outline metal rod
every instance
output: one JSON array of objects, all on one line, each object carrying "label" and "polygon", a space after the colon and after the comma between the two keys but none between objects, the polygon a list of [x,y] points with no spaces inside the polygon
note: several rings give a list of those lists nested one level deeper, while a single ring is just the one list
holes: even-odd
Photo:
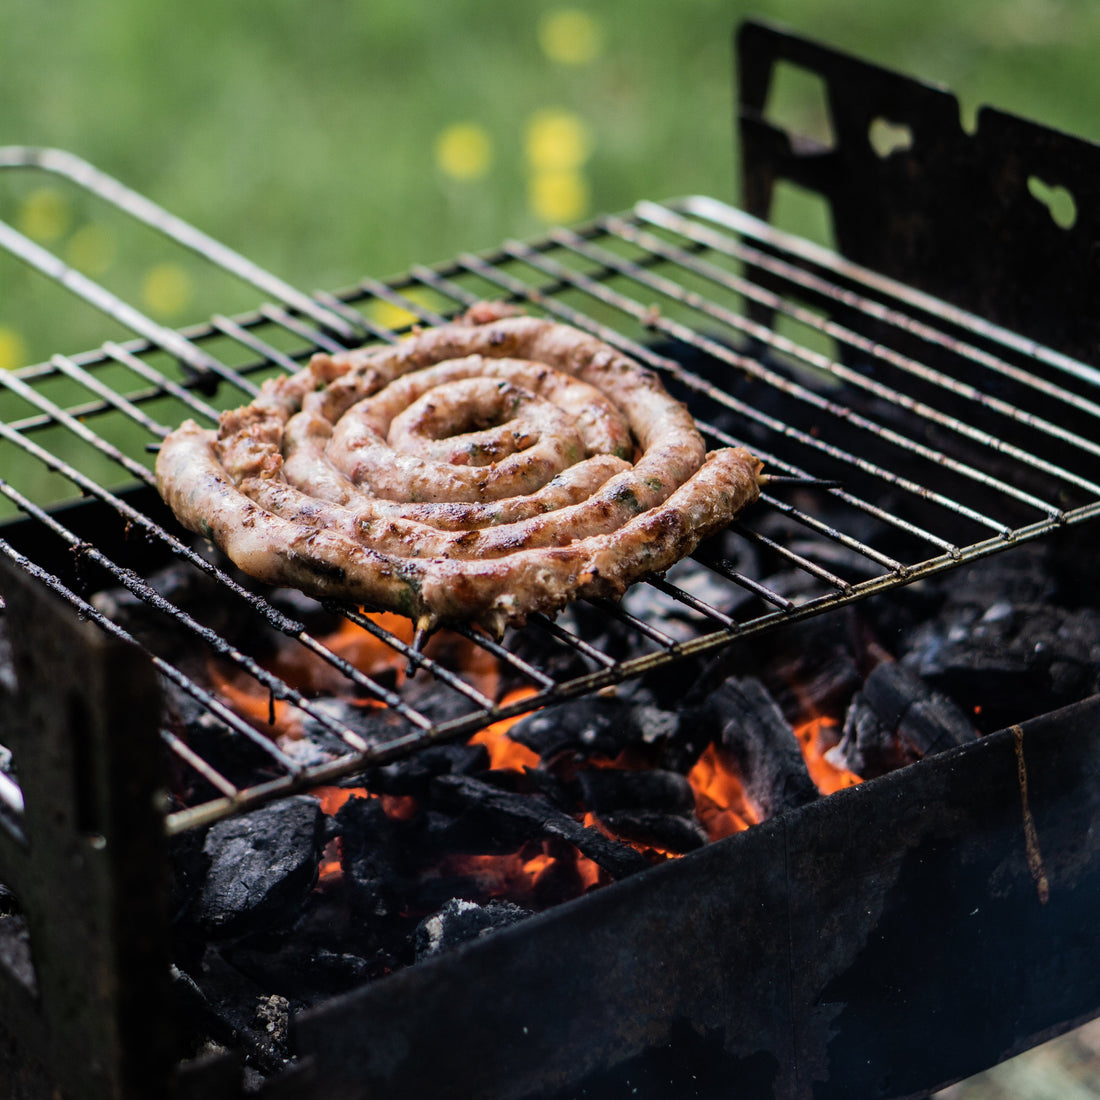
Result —
[{"label": "metal rod", "polygon": [[[217,567],[184,545],[139,511],[104,489],[95,482],[48,452],[22,437],[0,421],[0,435],[34,456],[55,472],[62,474],[89,495],[100,499],[129,521],[136,524],[167,545],[176,553],[212,576],[227,590],[244,599],[278,630],[301,641],[357,685],[420,727],[430,725],[426,719],[393,693],[356,668],[333,653],[306,633],[300,624],[294,623],[261,598],[243,588]],[[145,479],[152,476],[145,470]],[[36,400],[46,401],[38,394]],[[0,381],[12,381],[1,376]]]},{"label": "metal rod", "polygon": [[[695,196],[683,201],[681,209],[737,231],[852,280],[922,311],[1086,382],[1095,387],[1100,385],[1100,371],[1084,363],[933,296],[847,260],[833,252],[802,238],[798,238],[752,216],[705,196]],[[646,203],[639,206],[649,214],[654,204]]]},{"label": "metal rod", "polygon": [[[535,288],[493,267],[489,262],[474,254],[464,253],[457,259],[461,265],[482,278],[506,289],[519,300],[526,299],[560,319],[592,333],[650,366],[674,377],[694,392],[707,397],[741,415],[823,454],[854,466],[880,480],[920,496],[930,492],[923,487],[906,482],[896,474],[861,457],[854,456],[737,400],[730,395],[681,367],[678,363],[624,337],[549,296],[545,288]],[[880,516],[891,524],[905,527],[912,533],[920,533],[921,529],[879,509]],[[877,509],[872,504],[851,494],[846,494],[847,501],[871,513]],[[922,532],[929,542],[943,549],[950,549],[954,545],[927,532]]]},{"label": "metal rod", "polygon": [[[817,331],[919,379],[1031,429],[1094,455],[1100,455],[1100,444],[943,373],[825,318],[751,282],[698,259],[690,253],[669,246],[650,234],[640,233],[619,218],[602,219],[611,232],[743,296],[784,314]],[[923,418],[1098,495],[1099,486],[1072,472],[1048,462],[998,436],[992,435],[881,383],[779,335],[774,330],[685,289],[677,283],[614,257],[608,251],[583,248],[583,253],[645,284],[809,365]],[[1073,408],[1100,416],[1100,407],[1061,389],[1058,398]],[[562,235],[580,241],[579,236],[562,231]]]},{"label": "metal rod", "polygon": [[315,320],[326,328],[350,339],[355,335],[343,319],[320,306],[308,296],[236,252],[75,155],[62,150],[27,146],[0,147],[0,169],[29,168],[43,170],[67,179],[238,278]]},{"label": "metal rod", "polygon": [[[788,379],[750,357],[736,352],[715,340],[700,334],[680,323],[652,314],[647,306],[621,295],[586,275],[547,258],[519,242],[506,242],[505,249],[511,255],[593,294],[597,299],[622,310],[629,316],[756,377],[792,397],[868,433],[881,441],[918,456],[933,464],[1010,495],[1016,495],[1015,489],[968,464],[950,457],[854,411],[849,407]],[[1006,534],[1011,530],[1006,524],[916,482],[890,477],[894,482],[920,497],[966,517],[990,530]],[[1033,506],[1055,518],[1060,513],[1056,506],[1036,500]],[[870,472],[871,465],[851,454],[845,454],[846,461]],[[686,381],[687,375],[675,364],[676,377]],[[843,453],[839,448],[833,448],[837,456]]]}]

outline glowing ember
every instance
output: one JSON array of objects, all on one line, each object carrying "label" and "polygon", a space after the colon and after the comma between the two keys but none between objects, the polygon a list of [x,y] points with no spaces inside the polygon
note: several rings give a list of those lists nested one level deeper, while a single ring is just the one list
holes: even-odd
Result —
[{"label": "glowing ember", "polygon": [[[494,769],[509,769],[520,771],[527,767],[534,768],[540,764],[540,757],[532,750],[510,739],[507,735],[508,730],[525,715],[521,714],[492,723],[471,737],[469,743],[485,745],[490,755],[490,766]],[[533,688],[520,688],[506,694],[500,705],[510,705],[537,694]]]},{"label": "glowing ember", "polygon": [[233,710],[257,728],[271,736],[286,736],[296,739],[302,737],[302,728],[297,709],[287,702],[273,698],[262,685],[242,671],[226,669],[211,661],[208,666],[208,673],[212,687]]},{"label": "glowing ember", "polygon": [[[598,865],[563,840],[531,841],[515,852],[500,854],[450,854],[437,856],[421,869],[425,878],[453,879],[456,893],[482,904],[492,898],[504,898],[535,910],[575,897],[609,881]],[[709,744],[687,776],[694,794],[695,815],[711,842],[758,824],[760,811],[749,797],[732,754],[717,744]],[[562,783],[571,784],[581,768],[643,770],[654,766],[652,747],[629,746],[613,757],[566,755],[544,762],[536,752],[510,738],[510,728],[530,711],[491,723],[470,737],[469,744],[486,746],[491,770],[518,772],[548,767]],[[233,709],[271,737],[299,738],[303,735],[302,714],[294,705],[275,699],[252,677],[218,661],[210,663],[211,684]],[[377,701],[349,695],[349,684],[341,672],[304,647],[289,644],[264,661],[264,666],[306,697],[334,695],[353,706],[381,706]],[[334,655],[400,691],[407,677],[407,658],[367,630],[346,621],[321,641]],[[500,697],[501,666],[490,653],[461,635],[441,630],[427,644],[424,655],[457,672],[490,699]],[[794,730],[813,782],[823,796],[861,781],[858,775],[832,764],[826,756],[839,740],[836,721],[815,717]],[[413,822],[422,811],[415,797],[373,794],[363,787],[320,786],[312,791],[326,816],[336,815],[351,798],[376,799],[392,822]],[[318,865],[318,889],[340,889],[344,878],[340,838],[328,842]],[[679,855],[618,834],[590,812],[583,816],[583,824],[622,844],[629,844],[653,862]],[[370,615],[374,623],[407,645],[413,642],[413,625],[405,618],[388,614]],[[533,687],[510,690],[499,700],[502,707],[514,706],[538,694]]]},{"label": "glowing ember", "polygon": [[812,780],[820,792],[825,795],[862,782],[861,777],[855,773],[832,764],[825,754],[838,743],[837,723],[831,719],[818,717],[797,727],[795,731]]},{"label": "glowing ember", "polygon": [[696,814],[712,841],[746,829],[759,821],[759,816],[749,802],[735,765],[728,754],[712,743],[707,748],[688,774],[688,779],[695,793]]},{"label": "glowing ember", "polygon": [[378,798],[386,815],[392,819],[402,821],[411,820],[418,811],[418,803],[413,796],[376,795],[361,787],[317,786],[309,792],[320,802],[322,812],[330,816],[334,815],[352,798]]},{"label": "glowing ember", "polygon": [[327,843],[322,853],[318,868],[318,886],[328,887],[336,884],[343,879],[342,856],[340,838],[335,838]]},{"label": "glowing ember", "polygon": [[504,898],[527,907],[538,909],[578,896],[603,882],[600,869],[594,862],[581,854],[570,844],[555,839],[528,843],[517,852],[500,855],[454,855],[446,857],[439,863],[438,874],[471,880],[471,899]]},{"label": "glowing ember", "polygon": [[[398,684],[403,680],[407,663],[400,653],[365,629],[347,620],[342,620],[337,630],[321,639],[326,648],[361,671],[376,677],[388,669]],[[298,645],[280,647],[273,657],[264,662],[267,668],[306,696],[346,694],[348,682],[342,673],[309,649]],[[407,644],[411,644],[413,637],[413,624],[405,617],[388,613],[378,613],[367,616],[371,621]]]},{"label": "glowing ember", "polygon": [[[236,712],[271,737],[301,738],[302,724],[298,709],[285,701],[272,699],[265,687],[246,673],[213,657],[208,663],[209,683]],[[312,650],[290,642],[259,663],[305,697],[338,696],[355,706],[378,707],[385,705],[373,698],[348,697],[349,683],[343,673]],[[407,676],[407,658],[368,630],[344,619],[336,630],[318,640],[332,653],[372,678],[383,677],[399,689]],[[445,667],[461,669],[465,680],[487,696],[496,699],[500,686],[499,664],[491,654],[461,635],[441,631],[428,641],[423,654]],[[408,618],[390,613],[371,613],[366,617],[403,643],[412,644],[414,627]]]}]

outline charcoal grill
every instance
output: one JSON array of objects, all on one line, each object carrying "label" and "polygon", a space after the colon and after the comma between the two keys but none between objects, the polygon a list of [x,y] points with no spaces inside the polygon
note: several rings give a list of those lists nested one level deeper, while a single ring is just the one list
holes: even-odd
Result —
[{"label": "charcoal grill", "polygon": [[[70,1043],[96,1070],[58,1079],[76,1095],[139,1096],[170,1073],[153,1006],[164,1003],[167,968],[161,906],[163,839],[469,733],[501,718],[594,692],[1087,523],[1100,513],[1100,373],[1090,300],[1097,280],[1088,202],[1100,162],[1097,148],[988,109],[966,135],[952,96],[760,24],[745,24],[738,42],[746,210],[706,197],[642,203],[619,215],[335,291],[302,294],[67,152],[25,148],[0,149],[0,168],[59,175],[255,287],[269,304],[178,331],[164,328],[0,222],[0,244],[136,333],[135,338],[0,375],[0,494],[13,518],[0,529],[0,558],[24,709],[11,734],[19,780],[1,775],[3,880],[16,888],[43,939],[36,994],[5,982],[5,1020],[27,1016],[29,1038],[5,1050],[13,1080]],[[269,1094],[358,1096],[381,1087],[451,1096],[457,1059],[472,1050],[486,1096],[570,1095],[580,1082],[618,1096],[642,1085],[658,1096],[669,1050],[707,1079],[697,1095],[726,1095],[720,1082],[735,1074],[746,1096],[919,1095],[1096,1013],[1100,992],[1086,980],[1034,1006],[1056,951],[1072,952],[1085,973],[1097,959],[1076,928],[1097,890],[1096,854],[1074,847],[1096,815],[1094,705],[1067,724],[1040,719],[739,836],[477,945],[478,982],[443,962],[404,973],[301,1021],[302,1060]],[[695,621],[691,638],[676,638],[610,601],[596,607],[636,637],[644,655],[622,659],[598,649],[575,627],[536,615],[528,626],[569,658],[562,666],[529,660],[517,646],[457,628],[533,693],[508,706],[354,608],[330,606],[470,704],[461,718],[434,723],[383,681],[352,667],[297,618],[187,537],[158,502],[149,468],[157,442],[186,415],[207,424],[316,352],[398,340],[412,324],[440,324],[483,298],[501,298],[595,334],[654,369],[691,407],[710,445],[748,445],[770,474],[759,504],[733,526],[739,537],[784,559],[803,583],[775,592],[707,545],[695,555],[721,582],[745,593],[734,617],[660,576],[645,582]],[[892,1077],[886,1068],[903,1041],[870,1041],[874,980],[849,946],[870,944],[884,957],[940,905],[953,920],[983,892],[961,888],[945,900],[936,883],[1000,874],[1011,906],[988,905],[1002,953],[1017,952],[1008,978],[995,951],[961,975],[958,1002],[990,1016],[980,1041]],[[407,720],[411,730],[378,749],[148,582],[153,569],[174,558],[213,582],[234,612],[276,629]],[[90,597],[104,587],[123,588],[207,652],[257,682],[271,702],[297,707],[344,746],[323,763],[303,763],[281,751],[176,660],[171,645],[136,639]],[[245,779],[158,726],[154,670],[265,758]],[[832,146],[799,140],[766,117],[767,81],[781,60],[823,78],[836,137]],[[814,189],[830,202],[839,254],[765,222],[778,180]],[[921,1000],[917,962],[889,976],[908,985],[883,1013],[943,1043],[962,1018]],[[624,982],[623,961],[645,948],[654,964],[631,995],[662,1008],[617,1020],[599,988]],[[218,1059],[178,1074],[179,1095],[238,1095],[235,1069]],[[205,794],[187,806],[151,806],[163,781],[155,739]],[[1033,174],[1076,195],[1078,223],[1063,230],[1027,189]],[[546,997],[538,1022],[493,983],[519,969]],[[826,905],[852,928],[815,962],[807,956]],[[867,139],[876,117],[909,129],[909,145],[881,157]],[[715,957],[739,964],[753,1020],[712,976]],[[717,954],[685,963],[683,897],[698,911],[688,939],[714,934]],[[84,975],[65,976],[55,953],[70,935],[89,945]],[[862,817],[893,822],[862,853],[841,855]],[[901,918],[894,888],[905,878],[940,892]],[[53,860],[72,861],[77,906],[57,907]],[[556,979],[551,961],[579,934],[578,974]],[[475,1023],[492,1017],[510,1038],[487,1046]],[[407,325],[379,324],[378,302],[403,310]],[[784,516],[792,537],[777,541],[764,518]],[[404,1018],[389,1018],[390,996],[417,1007]],[[69,666],[84,684],[53,690]],[[831,549],[802,551],[800,530]],[[959,956],[926,964],[952,974]],[[363,1030],[387,1036],[364,1051]],[[762,945],[759,968],[741,942]],[[71,1016],[100,1011],[95,1027]]]}]

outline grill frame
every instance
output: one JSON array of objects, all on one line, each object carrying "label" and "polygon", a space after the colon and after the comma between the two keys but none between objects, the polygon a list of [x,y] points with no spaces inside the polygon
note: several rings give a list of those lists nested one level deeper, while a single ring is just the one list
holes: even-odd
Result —
[{"label": "grill frame", "polygon": [[[1070,743],[1079,756],[1070,761],[1063,759],[1057,748],[1044,750],[1040,747],[1045,736],[1042,728],[1037,729],[1038,737],[1032,738],[1032,729],[1014,730],[988,738],[949,757],[942,758],[916,773],[925,786],[909,784],[906,773],[898,773],[854,791],[841,794],[820,804],[814,812],[833,818],[841,824],[836,834],[836,851],[847,850],[849,837],[864,819],[853,809],[873,797],[878,797],[888,806],[897,806],[896,796],[907,799],[915,819],[923,823],[921,827],[931,832],[937,852],[951,856],[950,829],[952,825],[949,813],[945,822],[932,821],[925,811],[928,805],[939,805],[936,776],[946,776],[949,783],[959,784],[963,767],[973,768],[978,776],[986,775],[988,770],[980,765],[981,758],[996,756],[1000,762],[999,775],[991,801],[998,826],[1004,826],[1003,837],[1005,859],[1011,861],[1014,871],[1014,891],[1028,900],[1032,906],[1045,904],[1041,896],[1037,897],[1036,884],[1029,862],[1031,853],[1024,857],[1024,847],[1017,834],[1019,807],[1018,799],[1022,796],[1025,824],[1028,815],[1027,790],[1023,757],[1023,741],[1027,738],[1029,767],[1035,765],[1034,751],[1038,756],[1040,776],[1043,772],[1056,772],[1060,782],[1065,779],[1064,790],[1079,798],[1083,806],[1082,812],[1095,813],[1096,802],[1095,783],[1079,786],[1077,772],[1083,771],[1093,763],[1095,754],[1084,740],[1072,739]],[[708,867],[744,861],[746,865],[759,869],[762,863],[751,854],[762,849],[771,852],[773,864],[784,869],[778,878],[785,879],[785,862],[791,851],[789,837],[799,826],[799,821],[780,820],[761,828],[709,847],[700,854],[657,872],[666,887],[672,886],[666,899],[670,913],[682,914],[684,908],[681,872],[686,868],[698,879],[704,880],[700,888],[713,891],[707,898],[724,899],[729,893],[725,885],[727,874],[706,875]],[[60,575],[65,569],[58,571],[45,570],[32,559],[20,556],[19,551],[6,542],[4,556],[32,587],[44,586],[52,590],[70,608],[99,624],[102,631],[118,636],[118,628],[101,618],[76,587],[68,587]],[[470,979],[480,977],[479,965],[488,953],[498,960],[508,955],[511,944],[521,934],[517,931],[503,939],[476,945],[474,950],[459,957],[452,969],[451,960],[443,959],[430,970],[408,975],[397,980],[415,987],[425,981],[432,985],[446,973],[450,980],[468,989],[474,984]],[[648,873],[644,883],[641,876],[632,882],[610,888],[590,899],[586,899],[537,919],[543,928],[550,924],[560,927],[574,916],[583,913],[582,921],[595,920],[606,933],[607,921],[599,922],[592,910],[612,909],[622,904],[633,910],[640,908],[630,905],[633,899],[648,889],[653,876]],[[179,1096],[192,1095],[237,1097],[240,1093],[233,1066],[220,1065],[192,1067],[180,1082]],[[867,864],[868,875],[879,893],[889,891],[903,870],[907,859],[910,866],[922,863],[922,852],[912,852],[910,837],[903,835],[898,846],[882,855],[872,855]],[[1072,1018],[1046,1020],[1039,1028],[1022,1035],[1015,1020],[998,1021],[998,1025],[1005,1036],[994,1050],[995,1057],[1024,1048],[1032,1043],[1084,1018],[1080,1013],[1081,1006],[1074,1006]],[[1027,538],[1036,538],[1057,527],[1090,520],[1095,512],[1093,507],[1071,517],[1061,514],[1054,515],[1031,528],[1015,531],[1013,538],[996,538],[964,549],[975,557],[1006,548]],[[820,1004],[819,992],[805,974],[792,968],[792,953],[779,950],[780,968],[787,967],[787,977],[794,973],[805,986],[792,1001],[796,1009],[808,1008],[819,1025],[822,1020],[819,1010],[831,1008]],[[783,609],[778,617],[781,622],[790,622],[870,594],[862,590],[857,593],[853,585],[850,590],[828,601],[820,607],[796,607]],[[273,311],[280,325],[286,318],[293,324],[299,323],[280,306],[273,310],[269,308],[259,314],[234,320],[221,319],[218,323],[231,329],[235,326],[247,335],[259,324],[271,321]],[[385,284],[370,282],[368,292],[384,299],[406,301],[401,295],[418,281],[424,282],[415,272],[429,269],[415,269],[411,276]],[[815,1091],[815,1084],[824,1068],[813,1049],[807,1047],[810,1057],[794,1065],[791,1072],[796,1074],[807,1092]],[[903,576],[892,579],[880,589],[886,591],[930,572],[951,569],[966,559],[961,549],[956,555],[947,554],[945,559],[927,567],[927,572],[909,571]],[[1056,817],[1059,806],[1059,783],[1050,784],[1036,783],[1035,773],[1031,773],[1037,789],[1033,790],[1033,805],[1038,813],[1048,813],[1048,806],[1042,801],[1044,786],[1050,786],[1049,812]],[[374,1007],[383,1023],[389,1024],[393,1008],[388,989],[379,988],[363,995],[364,1002],[379,1002]],[[1047,983],[1042,944],[1028,940],[1029,947],[1035,948],[1037,963],[1028,973],[1034,978],[1036,989],[1042,989]],[[14,538],[29,537],[28,532],[41,530],[42,521],[37,517],[3,529],[3,535]],[[154,508],[147,494],[143,499],[140,494],[120,497],[124,505],[121,517],[128,518],[127,508],[137,508],[142,516]],[[806,865],[812,869],[820,865],[819,829],[809,828]],[[432,1069],[435,1059],[434,1034],[426,1032],[414,1022],[413,1027],[419,1041],[429,1043],[421,1066]],[[192,374],[185,373],[185,388],[189,394],[200,394],[206,382],[201,367],[192,366]],[[864,993],[863,1002],[872,1018],[876,1012],[884,991],[872,981]],[[662,1037],[645,1034],[633,1038],[627,1052],[631,1055],[641,1044],[649,1054],[659,1047]],[[185,819],[168,817],[169,827],[176,831],[214,818],[206,812]],[[115,345],[106,353],[108,358],[117,358],[119,350],[127,356],[144,354],[146,343],[138,341],[125,346]],[[303,1086],[307,1091],[313,1083],[314,1064],[307,1061],[290,1076],[303,1082]],[[88,547],[84,538],[76,537],[70,544],[76,564],[99,546]],[[738,1005],[734,1017],[742,1023],[768,1020],[768,1012],[744,1012],[744,1005]],[[72,358],[66,362],[66,367],[71,363],[81,369],[94,366],[103,353],[96,352]],[[32,368],[20,373],[22,379],[36,379],[36,371],[66,373],[60,362],[40,368]],[[622,1057],[622,1048],[614,1050],[601,1050],[591,1055],[602,1068],[611,1059]],[[271,1094],[295,1095],[294,1080],[284,1079],[273,1083]],[[317,1043],[319,1048],[329,1045],[337,1047],[347,1041],[351,1032],[344,1031],[326,1036],[326,1041]],[[23,815],[10,803],[16,796],[5,788],[2,794],[8,810],[16,817],[13,827],[17,832]],[[746,921],[758,908],[755,898],[749,897],[736,910]],[[1091,739],[1096,726],[1091,716],[1095,713],[1095,699],[1092,712],[1080,712],[1086,736]],[[338,313],[345,304],[337,295],[318,295],[319,300]],[[1066,862],[1074,872],[1082,869],[1074,863],[1075,850],[1072,836],[1065,842]],[[676,975],[681,945],[674,937],[672,963],[664,970],[667,975]],[[789,931],[791,925],[790,912],[782,900],[776,909],[778,923],[786,919]],[[868,1094],[887,1095],[880,1079],[868,1081]],[[272,791],[257,790],[254,796],[256,802],[279,795],[284,788]],[[1055,878],[1055,905],[1062,905],[1073,890],[1060,891]],[[95,415],[96,409],[93,401],[90,406],[70,410],[73,415]],[[1014,337],[1010,342],[1030,356],[1034,349],[1024,341]],[[787,1055],[789,1036],[780,1036],[780,1044],[769,1049]],[[343,1006],[337,1004],[332,1006],[332,1025],[338,1027]],[[832,1083],[831,1088],[839,1095],[853,1083],[848,1080]],[[183,333],[186,340],[199,340],[204,329],[200,327]],[[753,1035],[745,1051],[768,1051],[768,1047],[751,1045],[762,1040]],[[454,1013],[454,1004],[444,999],[441,1010],[443,1019]],[[45,512],[43,517],[57,519],[68,514],[67,509]],[[1054,742],[1068,734],[1054,721],[1055,730],[1050,739]],[[122,830],[119,839],[124,846],[133,840],[133,831]],[[968,806],[970,802],[965,783],[961,783],[962,803]],[[876,926],[863,931],[868,939],[878,935],[880,929]],[[1012,1015],[1009,998],[1000,998],[1000,1007],[1007,1007],[1008,1016]],[[733,1001],[737,1001],[731,980],[725,994]],[[967,855],[963,853],[958,856],[964,874],[967,869]],[[505,1094],[513,1094],[519,1085],[505,1083]],[[960,909],[952,914],[962,921],[968,914],[966,910]],[[513,989],[516,985],[511,966],[505,965],[504,969],[512,979]],[[660,1004],[659,997],[643,998],[646,1004]],[[925,926],[917,920],[912,927],[918,935]],[[633,949],[630,943],[622,947],[626,957],[631,955]],[[704,1027],[711,1026],[711,1017],[705,1015],[701,1018]],[[468,1017],[470,1021],[476,1020],[477,1001]],[[340,1075],[342,1069],[329,1065],[325,1070]],[[742,949],[751,941],[736,935]],[[840,876],[840,889],[846,889],[847,876]],[[1002,959],[1011,972],[1015,960]],[[1073,887],[1077,884],[1070,874],[1065,885]],[[951,313],[950,307],[936,306],[943,314]],[[977,981],[980,987],[986,975],[977,972]],[[79,537],[79,527],[74,523],[70,532]],[[362,1087],[362,1080],[350,1083],[349,1088]],[[997,340],[1009,335],[1002,332],[992,333]],[[965,1065],[966,1070],[980,1068],[976,1063]],[[327,1018],[317,1022],[321,1029],[329,1022]],[[1090,865],[1091,882],[1095,883],[1094,867]],[[828,1032],[831,1019],[824,1019],[824,1028]],[[76,505],[71,511],[74,516],[83,506]],[[842,490],[824,488],[820,491],[835,493]],[[472,970],[461,964],[465,961],[472,961]],[[978,328],[985,329],[985,322],[977,322]],[[1051,854],[1049,848],[1043,848],[1049,860]],[[965,839],[974,841],[975,834],[971,833]],[[600,960],[604,965],[608,964],[609,956]],[[147,1095],[138,1089],[132,1095]],[[762,1088],[761,1097],[771,1094]],[[242,730],[240,736],[250,736],[249,732]],[[807,933],[812,939],[814,931],[811,927]],[[48,1055],[50,1047],[48,1041],[44,1048]],[[242,809],[248,800],[239,800]],[[723,1054],[730,1055],[728,1044]],[[984,842],[979,838],[975,841],[980,846]],[[554,969],[560,972],[562,968],[555,964]],[[1048,835],[1044,827],[1044,844]],[[765,936],[769,928],[765,927],[762,932]],[[850,811],[853,820],[846,819]],[[384,1043],[380,1049],[389,1050]],[[436,731],[448,735],[450,731]],[[1094,995],[1089,1003],[1096,1003]],[[662,1023],[670,1023],[666,1016]],[[140,576],[134,582],[140,585]],[[499,707],[496,713],[505,713]],[[783,888],[789,888],[789,879]],[[655,1084],[659,1084],[659,1078],[654,1078]]]},{"label": "grill frame", "polygon": [[[433,742],[460,738],[494,721],[595,691],[960,565],[1100,515],[1100,485],[927,402],[922,386],[950,401],[970,402],[977,416],[1000,416],[1053,447],[1071,447],[1095,461],[1100,446],[1025,408],[1023,397],[1081,406],[1093,421],[1100,419],[1100,371],[862,267],[706,196],[638,205],[624,215],[602,217],[576,230],[556,229],[534,243],[509,241],[490,253],[470,254],[386,282],[370,279],[336,292],[305,296],[69,154],[39,150],[0,150],[0,166],[58,173],[279,300],[240,317],[222,317],[178,332],[164,329],[0,222],[0,244],[141,334],[140,339],[18,370],[0,378],[0,393],[27,406],[23,416],[0,424],[0,437],[105,505],[125,524],[216,579],[225,594],[344,673],[349,685],[403,714],[413,729],[378,749],[310,704],[309,699],[155,591],[143,578],[64,525],[61,516],[0,479],[0,492],[36,526],[60,539],[78,559],[202,638],[212,651],[256,679],[272,698],[299,707],[344,741],[348,752],[323,764],[302,767],[209,691],[160,655],[152,655],[158,670],[284,771],[280,778],[240,785],[165,730],[167,749],[214,788],[212,797],[167,816],[171,834],[405,755]],[[219,387],[219,408],[250,400],[260,374],[298,369],[307,355],[369,340],[393,342],[407,329],[380,325],[370,314],[379,303],[403,310],[412,324],[441,324],[484,296],[486,291],[601,337],[655,370],[690,402],[742,418],[748,435],[768,432],[776,450],[702,421],[708,444],[745,444],[760,454],[775,480],[733,530],[825,587],[793,600],[732,568],[706,546],[695,557],[761,599],[757,612],[737,620],[659,577],[647,582],[698,616],[699,633],[677,641],[606,600],[597,605],[651,645],[643,655],[616,661],[541,615],[532,618],[589,663],[590,671],[562,682],[469,628],[456,628],[534,686],[534,696],[502,706],[411,645],[348,608],[331,606],[475,704],[472,714],[437,724],[406,705],[399,694],[354,668],[193,544],[170,520],[162,521],[36,442],[37,433],[58,426],[139,483],[152,484],[148,454],[127,453],[96,427],[106,415],[121,417],[147,435],[147,450],[169,429],[147,410],[174,400],[178,413],[212,421],[218,410],[206,396]],[[813,515],[814,500],[796,505],[783,498],[788,479],[897,529],[931,549],[902,560]],[[877,573],[854,581],[757,531],[760,512],[772,511],[872,564]],[[762,412],[664,352],[671,345],[782,395],[782,413]],[[1030,468],[1052,492],[1045,501],[1006,474],[989,474],[968,454],[924,442],[933,431]],[[847,486],[866,475],[872,488],[935,503],[941,510],[935,530]],[[129,635],[55,574],[43,577],[77,612],[118,637]],[[776,332],[765,323],[779,313],[837,350],[832,356]],[[869,450],[859,454],[831,441],[830,425],[863,433]],[[1017,387],[1011,399],[987,394],[965,372],[984,371],[999,385]],[[48,385],[62,379],[80,388],[81,398],[63,406],[47,396]],[[838,484],[781,452],[787,446],[841,473]],[[886,406],[882,423],[841,398],[848,392]],[[122,366],[135,378],[129,391],[103,383],[97,375]],[[3,538],[0,552],[34,574],[34,565]],[[973,498],[935,488],[940,468]],[[1087,497],[1063,508],[1055,492],[1069,486]],[[905,345],[915,338],[930,350],[926,362],[911,355]],[[920,465],[920,479],[898,472],[900,458]],[[1007,506],[1031,511],[1029,521],[1003,519]],[[17,814],[20,798],[4,784],[0,797]],[[156,365],[160,351],[181,363],[176,373]],[[955,523],[971,524],[971,538],[948,537]],[[860,365],[860,357],[894,376],[886,381]],[[243,363],[209,351],[230,344]],[[819,431],[805,415],[833,418]],[[820,313],[821,302],[838,310],[841,320]],[[882,340],[892,330],[897,348]]]}]

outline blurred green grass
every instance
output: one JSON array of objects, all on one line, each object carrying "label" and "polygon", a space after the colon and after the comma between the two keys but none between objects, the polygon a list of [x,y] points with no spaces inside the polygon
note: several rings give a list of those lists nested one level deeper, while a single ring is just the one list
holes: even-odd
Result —
[{"label": "blurred green grass", "polygon": [[[901,0],[897,2],[768,0],[748,6],[704,0],[608,0],[597,6],[547,0],[521,5],[468,0],[447,3],[257,0],[234,4],[197,0],[179,7],[133,0],[87,4],[73,0],[4,0],[0,13],[0,143],[58,146],[76,153],[305,290],[336,287],[494,245],[508,236],[535,237],[547,224],[625,208],[634,200],[701,192],[736,200],[730,38],[741,17],[753,13],[959,92],[966,112],[985,101],[1098,140],[1100,6],[1086,0]],[[181,324],[255,305],[259,292],[227,283],[200,264],[37,173],[0,173],[0,218],[14,222],[166,323]],[[122,332],[8,257],[0,257],[0,364],[9,366],[91,346]],[[440,140],[452,127],[450,153],[441,155]]]}]

